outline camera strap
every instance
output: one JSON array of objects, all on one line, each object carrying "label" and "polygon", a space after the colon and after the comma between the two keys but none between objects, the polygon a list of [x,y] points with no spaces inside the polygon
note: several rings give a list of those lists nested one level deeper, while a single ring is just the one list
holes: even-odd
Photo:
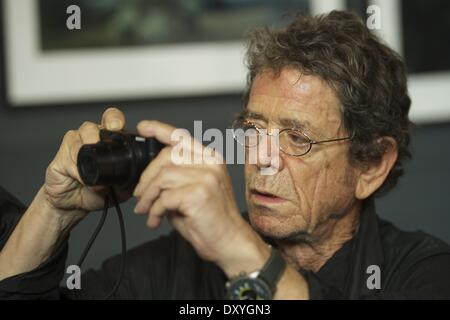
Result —
[{"label": "camera strap", "polygon": [[124,275],[126,259],[126,235],[124,222],[123,218],[123,214],[120,207],[116,194],[112,186],[106,196],[105,195],[103,212],[95,230],[80,257],[77,265],[81,268],[82,265],[88,253],[104,225],[108,212],[109,206],[112,205],[114,206],[116,211],[119,223],[121,235],[121,246],[122,248],[120,269],[118,277],[114,286],[111,290],[103,299],[106,300],[110,299],[115,293],[119,287]]}]

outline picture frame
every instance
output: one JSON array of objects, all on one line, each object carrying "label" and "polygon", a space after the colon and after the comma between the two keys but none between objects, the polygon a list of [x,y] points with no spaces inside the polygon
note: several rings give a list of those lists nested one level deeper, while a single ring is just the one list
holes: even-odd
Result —
[{"label": "picture frame", "polygon": [[19,108],[40,105],[50,105],[136,99],[150,99],[156,97],[177,97],[208,94],[220,94],[240,91],[243,87],[246,80],[242,77],[245,67],[241,60],[243,49],[242,43],[236,42],[189,44],[169,44],[155,47],[117,48],[102,50],[81,50],[75,51],[63,50],[42,54],[39,47],[37,0],[3,0],[3,13],[4,31],[3,40],[6,90],[6,100],[9,106]]},{"label": "picture frame", "polygon": [[[5,89],[3,93],[5,104],[13,108],[84,103],[95,103],[114,101],[145,100],[157,98],[233,94],[240,94],[246,86],[246,68],[243,60],[245,49],[243,41],[162,44],[155,46],[138,46],[131,48],[117,48],[81,50],[63,50],[42,54],[39,47],[38,0],[3,0],[2,17],[4,26],[3,31],[3,53],[4,65],[2,69]],[[413,121],[419,123],[437,122],[450,120],[450,72],[443,72],[409,74],[409,90],[412,101],[412,105],[410,114]],[[379,6],[382,13],[382,27],[378,34],[394,49],[402,54],[401,0],[371,0],[366,4]],[[349,5],[347,0],[310,0],[310,7],[313,14],[328,12],[334,9],[345,9]]]}]

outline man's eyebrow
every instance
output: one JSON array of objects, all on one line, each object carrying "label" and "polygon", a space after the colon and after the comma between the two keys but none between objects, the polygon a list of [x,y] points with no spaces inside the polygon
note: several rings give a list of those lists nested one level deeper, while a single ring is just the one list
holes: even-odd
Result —
[{"label": "man's eyebrow", "polygon": [[286,128],[291,128],[303,130],[313,130],[314,128],[310,122],[305,120],[302,121],[300,120],[288,118],[284,118],[279,121],[282,126]]},{"label": "man's eyebrow", "polygon": [[[279,122],[282,127],[281,129],[287,128],[288,129],[295,129],[303,131],[308,134],[313,134],[318,136],[319,132],[309,121],[305,120],[301,120],[289,118],[282,118]],[[266,122],[268,122],[266,117],[260,113],[254,112],[247,110],[243,110],[239,115],[240,118],[244,118],[256,120],[260,120]]]},{"label": "man's eyebrow", "polygon": [[263,115],[259,113],[253,112],[247,110],[243,110],[238,116],[240,118],[247,118],[257,120],[261,120],[267,122],[267,120]]}]

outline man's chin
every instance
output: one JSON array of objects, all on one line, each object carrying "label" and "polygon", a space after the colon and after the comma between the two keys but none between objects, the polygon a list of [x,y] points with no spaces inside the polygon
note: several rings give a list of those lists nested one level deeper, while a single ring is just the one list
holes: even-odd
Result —
[{"label": "man's chin", "polygon": [[303,242],[309,238],[309,234],[305,230],[307,228],[298,227],[294,230],[292,227],[287,221],[283,221],[279,216],[261,213],[262,212],[250,212],[249,215],[250,223],[255,231],[264,238],[269,239],[275,241],[290,241],[288,242],[296,241]]}]

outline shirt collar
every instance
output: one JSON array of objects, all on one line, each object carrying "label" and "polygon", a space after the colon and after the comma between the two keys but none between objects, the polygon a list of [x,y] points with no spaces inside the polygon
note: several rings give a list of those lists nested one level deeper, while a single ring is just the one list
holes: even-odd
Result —
[{"label": "shirt collar", "polygon": [[377,265],[382,271],[382,266],[384,262],[384,254],[379,229],[378,218],[376,214],[374,200],[371,198],[364,202],[362,210],[360,214],[360,225],[354,240],[355,241],[350,260],[348,282],[345,291],[347,297],[352,299],[373,293],[374,292],[367,287],[367,278],[371,275],[367,273],[367,268],[372,265]]},{"label": "shirt collar", "polygon": [[367,278],[371,275],[367,273],[367,268],[371,265],[377,265],[382,269],[384,257],[378,226],[378,220],[373,199],[368,199],[363,204],[360,214],[358,228],[353,238],[345,243],[322,267],[316,274],[321,281],[343,293],[344,296],[350,299],[355,299],[361,296],[373,293],[367,286]]}]

